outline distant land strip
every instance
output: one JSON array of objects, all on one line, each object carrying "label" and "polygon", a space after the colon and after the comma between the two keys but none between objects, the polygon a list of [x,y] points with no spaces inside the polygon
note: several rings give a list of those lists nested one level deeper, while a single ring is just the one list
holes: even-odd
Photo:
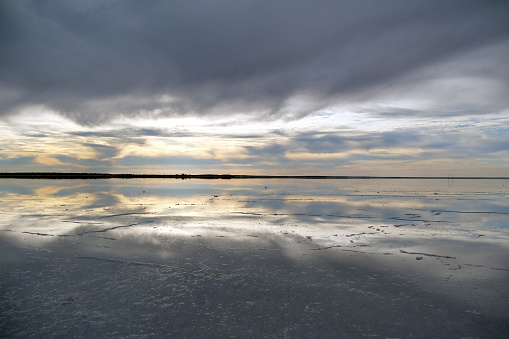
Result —
[{"label": "distant land strip", "polygon": [[0,173],[0,178],[7,179],[115,179],[113,178],[124,179],[151,178],[172,179],[455,179],[496,179],[509,180],[509,177],[463,177],[441,176],[432,177],[430,176],[342,176],[320,175],[247,175],[225,174],[134,174],[98,173],[73,173],[45,172],[25,172],[23,173]]}]

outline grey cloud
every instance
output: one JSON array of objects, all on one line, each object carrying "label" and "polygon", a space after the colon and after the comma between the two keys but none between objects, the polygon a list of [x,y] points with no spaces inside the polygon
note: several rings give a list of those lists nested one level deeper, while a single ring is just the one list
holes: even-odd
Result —
[{"label": "grey cloud", "polygon": [[[508,152],[509,135],[503,135],[504,131],[494,134],[488,129],[468,125],[464,128],[456,127],[452,130],[435,130],[431,128],[409,129],[402,129],[389,132],[369,133],[354,135],[342,135],[338,133],[301,133],[290,139],[285,147],[288,153],[294,150],[303,149],[311,153],[341,153],[351,151],[359,151],[379,149],[381,153],[374,153],[366,155],[354,154],[355,159],[373,159],[378,158],[382,159],[421,158],[451,158],[462,159],[473,158],[498,159],[497,152]],[[415,149],[415,154],[406,153],[392,154],[393,149]],[[264,151],[269,152],[270,147]]]},{"label": "grey cloud", "polygon": [[355,148],[355,144],[359,143],[358,137],[349,137],[333,134],[320,134],[314,135],[307,133],[302,135],[295,138],[296,144],[303,145],[306,150],[312,153],[337,153],[347,151],[353,148]]},{"label": "grey cloud", "polygon": [[[377,1],[298,1],[286,2],[255,0],[238,2],[224,1],[197,2],[193,1],[95,1],[79,2],[61,1],[43,2],[26,0],[0,3],[0,115],[12,114],[29,105],[44,105],[84,125],[98,124],[117,116],[252,113],[268,118],[288,114],[299,117],[325,107],[333,100],[344,100],[387,83],[397,83],[400,78],[422,68],[509,38],[509,3],[502,1]],[[508,89],[508,79],[491,70],[489,74],[500,79],[502,88]],[[308,103],[298,103],[290,108],[292,98],[304,95],[308,98]]]},{"label": "grey cloud", "polygon": [[[183,138],[196,137],[196,134],[192,132],[169,128],[120,128],[118,129],[112,129],[105,131],[70,131],[65,134],[73,137],[98,138],[105,140],[107,139],[110,144],[119,147],[129,144],[146,144],[147,140],[147,137],[178,138]],[[262,137],[262,134],[227,134],[207,133],[203,132],[202,136],[206,135],[212,137],[220,139],[254,139]]]},{"label": "grey cloud", "polygon": [[97,155],[99,160],[109,159],[119,154],[120,150],[119,147],[121,146],[114,146],[98,144],[88,143],[83,143],[83,146],[89,147],[93,149],[96,153]]},{"label": "grey cloud", "polygon": [[51,135],[48,134],[38,133],[26,133],[22,135],[26,137],[37,138],[45,138]]},{"label": "grey cloud", "polygon": [[144,165],[142,166],[153,165],[175,165],[179,166],[188,165],[214,165],[223,163],[220,160],[207,158],[208,159],[201,158],[197,158],[190,156],[177,156],[155,157],[129,156],[125,157],[117,160],[116,159],[115,164],[122,166],[137,166]]},{"label": "grey cloud", "polygon": [[249,134],[245,135],[239,134],[224,134],[216,136],[219,138],[232,139],[256,139],[262,137],[262,135],[258,134]]},{"label": "grey cloud", "polygon": [[425,139],[425,135],[422,131],[408,130],[399,130],[390,132],[353,135],[343,135],[331,132],[327,133],[302,133],[294,137],[292,144],[299,145],[311,153],[339,153],[354,150],[369,150],[375,148],[388,148],[405,146],[406,147],[417,147],[422,146]]},{"label": "grey cloud", "polygon": [[91,138],[89,137],[100,138],[120,139],[129,140],[132,142],[132,138],[136,137],[137,138],[145,136],[151,136],[160,135],[162,131],[155,129],[139,129],[124,128],[120,129],[104,131],[71,131],[66,134],[71,136],[84,137]]},{"label": "grey cloud", "polygon": [[98,160],[99,159],[78,159],[70,156],[62,155],[58,155],[54,157],[68,166],[73,166],[79,168],[86,168],[88,172],[104,172],[109,173],[107,172],[112,172],[112,160],[102,157]]},{"label": "grey cloud", "polygon": [[372,115],[375,115],[386,118],[401,118],[401,119],[418,116],[424,118],[431,118],[450,117],[470,115],[489,114],[494,114],[505,108],[507,104],[500,101],[491,101],[487,100],[483,103],[471,104],[466,105],[457,103],[452,100],[450,105],[446,104],[441,109],[434,107],[428,110],[396,107],[377,107],[371,108],[367,111]]},{"label": "grey cloud", "polygon": [[115,130],[115,132],[109,131],[81,131],[75,132],[77,131],[72,131],[67,133],[72,136],[85,137],[109,138],[115,138],[119,136]]},{"label": "grey cloud", "polygon": [[8,171],[12,171],[12,168],[16,168],[19,166],[26,165],[30,165],[34,163],[35,159],[35,157],[27,156],[8,158],[3,158],[0,154],[0,165],[3,170],[7,169]]},{"label": "grey cloud", "polygon": [[283,158],[285,153],[288,149],[288,147],[281,144],[274,143],[266,146],[257,147],[255,146],[244,146],[244,147],[249,155],[254,156],[283,156]]}]

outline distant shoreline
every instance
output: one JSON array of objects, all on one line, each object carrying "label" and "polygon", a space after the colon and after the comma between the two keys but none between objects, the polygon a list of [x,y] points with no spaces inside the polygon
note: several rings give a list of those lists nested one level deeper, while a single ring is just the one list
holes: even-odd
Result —
[{"label": "distant shoreline", "polygon": [[130,179],[147,178],[170,179],[330,179],[421,179],[449,179],[460,180],[464,179],[503,180],[509,180],[509,177],[463,177],[441,176],[434,177],[430,176],[351,176],[295,175],[246,175],[224,174],[126,174],[104,173],[80,173],[36,172],[27,172],[23,173],[0,173],[0,179]]}]

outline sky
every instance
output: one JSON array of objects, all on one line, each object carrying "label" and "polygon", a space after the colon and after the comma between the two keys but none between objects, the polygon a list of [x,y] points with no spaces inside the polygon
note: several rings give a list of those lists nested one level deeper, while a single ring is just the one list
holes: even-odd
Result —
[{"label": "sky", "polygon": [[308,0],[178,1],[94,0],[16,1],[0,0],[0,172],[88,172],[178,174],[355,175],[410,176],[509,176],[509,2],[493,0],[368,0],[348,1]]}]

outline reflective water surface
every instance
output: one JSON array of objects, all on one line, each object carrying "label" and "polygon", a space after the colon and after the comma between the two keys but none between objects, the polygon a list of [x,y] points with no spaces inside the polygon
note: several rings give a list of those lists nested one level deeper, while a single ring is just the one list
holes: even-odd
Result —
[{"label": "reflective water surface", "polygon": [[[263,271],[267,275],[257,283],[264,285],[272,278],[286,288],[305,289],[301,292],[316,300],[300,304],[289,297],[271,306],[264,304],[260,311],[303,308],[302,313],[284,321],[273,316],[274,337],[323,336],[315,322],[330,311],[329,317],[341,318],[349,326],[329,327],[325,333],[348,336],[395,335],[427,337],[441,335],[437,327],[408,322],[402,330],[387,329],[384,324],[398,322],[410,308],[424,317],[451,318],[450,324],[464,323],[465,335],[488,336],[504,333],[509,315],[509,180],[419,180],[415,179],[323,180],[259,179],[213,180],[123,179],[93,180],[22,180],[0,179],[0,227],[1,257],[4,303],[1,320],[7,335],[34,336],[38,333],[81,336],[81,332],[124,335],[135,333],[142,337],[163,335],[194,336],[209,333],[236,335],[249,328],[253,337],[265,336],[266,323],[239,326],[239,319],[233,317],[221,328],[218,316],[238,312],[237,302],[218,308],[235,286],[244,284],[243,292],[250,294],[241,306],[250,309],[261,303],[263,291],[275,293],[275,287],[256,287],[247,281]],[[69,279],[88,291],[98,288],[104,295],[133,285],[124,292],[138,296],[131,302],[152,309],[136,329],[128,326],[128,332],[108,332],[106,325],[129,323],[126,317],[113,321],[106,305],[94,304],[95,310],[82,311],[88,307],[64,279]],[[371,315],[372,323],[368,327],[362,314],[353,319],[338,316],[339,304],[346,303],[363,314],[376,311],[358,306],[374,297],[368,293],[378,293],[383,309],[401,313],[385,319],[379,312]],[[159,279],[181,279],[172,288],[190,293],[183,301],[187,308],[178,303],[178,291],[169,292],[152,280],[143,282],[159,294],[149,303],[150,294],[141,296],[134,280],[157,272]],[[309,288],[313,283],[294,276],[306,274],[322,279],[322,287],[328,289],[341,288],[343,300],[333,300]],[[168,301],[165,305],[174,312],[173,323],[164,325],[154,312],[154,299]],[[47,299],[45,305],[25,295],[20,283],[59,301],[54,305]],[[204,312],[214,319],[208,329],[202,328],[189,319]],[[205,303],[192,311],[193,294],[214,300],[214,310]],[[75,307],[71,324],[64,328],[61,321],[65,307]],[[210,298],[211,287],[231,278],[229,288]],[[41,308],[52,314],[44,326],[37,321]],[[18,317],[28,317],[34,327],[21,330]],[[56,289],[36,277],[44,276],[60,286]],[[103,286],[96,285],[109,272],[115,272]],[[448,303],[434,311],[435,297]],[[319,306],[322,297],[331,302],[330,306]],[[488,322],[492,333],[478,324]],[[406,295],[411,304],[404,304],[400,295]],[[428,293],[427,297],[417,298],[415,293]],[[301,267],[300,272],[292,272],[289,267]],[[197,283],[193,290],[190,273]],[[36,265],[47,268],[37,273]],[[456,305],[444,315],[450,305]],[[306,313],[311,307],[316,313]]]}]

